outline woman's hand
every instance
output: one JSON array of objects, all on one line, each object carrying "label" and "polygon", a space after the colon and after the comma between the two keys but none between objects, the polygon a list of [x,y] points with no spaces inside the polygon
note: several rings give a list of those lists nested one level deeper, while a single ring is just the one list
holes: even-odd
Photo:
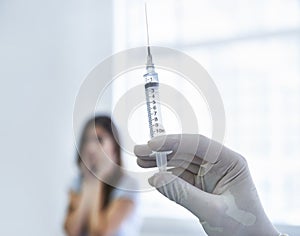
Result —
[{"label": "woman's hand", "polygon": [[95,181],[95,180],[99,181],[99,180],[103,181],[113,172],[114,164],[112,160],[110,158],[101,156],[102,157],[95,157],[98,159],[92,163],[87,163],[81,162],[81,168],[83,176],[84,181],[91,182]]}]

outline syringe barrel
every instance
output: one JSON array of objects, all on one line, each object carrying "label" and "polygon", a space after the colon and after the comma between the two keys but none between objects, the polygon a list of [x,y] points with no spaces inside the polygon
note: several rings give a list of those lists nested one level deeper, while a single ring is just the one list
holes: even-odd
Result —
[{"label": "syringe barrel", "polygon": [[148,118],[150,133],[151,138],[155,137],[159,135],[165,134],[165,130],[162,124],[161,110],[160,106],[159,91],[159,86],[158,75],[154,70],[154,69],[150,68],[149,70],[148,68],[148,73],[144,75],[145,81],[145,90],[147,106]]},{"label": "syringe barrel", "polygon": [[[160,104],[159,93],[159,84],[158,75],[155,71],[153,66],[147,66],[147,72],[144,76],[145,82],[145,90],[147,106],[148,117],[148,121],[150,130],[150,134],[151,138],[161,135],[165,134],[165,130],[162,124],[162,120]],[[159,171],[166,171],[167,163],[167,153],[169,152],[155,152],[157,166],[159,169]]]}]

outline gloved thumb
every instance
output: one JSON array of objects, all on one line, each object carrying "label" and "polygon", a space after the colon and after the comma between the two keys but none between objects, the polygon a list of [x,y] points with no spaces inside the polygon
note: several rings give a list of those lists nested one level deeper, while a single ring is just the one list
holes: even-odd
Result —
[{"label": "gloved thumb", "polygon": [[181,205],[186,201],[187,197],[188,188],[187,183],[171,173],[172,172],[161,172],[157,173],[148,180],[150,185],[154,187],[162,194],[171,200]]},{"label": "gloved thumb", "polygon": [[180,178],[180,177],[176,176],[169,172],[159,172],[153,176],[148,180],[150,185],[154,186],[158,191],[166,197],[189,210],[190,211],[201,220],[206,220],[206,218],[213,214],[212,210],[215,206],[214,205],[218,203],[218,195],[214,195],[203,191]]}]

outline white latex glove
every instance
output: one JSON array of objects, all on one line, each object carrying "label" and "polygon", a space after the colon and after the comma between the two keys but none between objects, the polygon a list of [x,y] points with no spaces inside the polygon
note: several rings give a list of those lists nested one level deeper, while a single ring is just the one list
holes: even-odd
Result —
[{"label": "white latex glove", "polygon": [[137,163],[142,167],[148,168],[156,166],[155,157],[151,155],[151,151],[166,151],[171,150],[174,152],[168,156],[168,166],[174,166],[169,172],[159,172],[149,179],[149,183],[158,189],[158,191],[171,200],[186,208],[199,218],[201,224],[208,235],[215,235],[230,236],[235,235],[248,236],[276,236],[280,235],[271,223],[265,213],[262,206],[254,184],[251,177],[246,161],[243,157],[218,143],[198,134],[183,134],[181,135],[169,135],[156,137],[149,141],[147,145],[136,145],[134,152],[138,158]]}]

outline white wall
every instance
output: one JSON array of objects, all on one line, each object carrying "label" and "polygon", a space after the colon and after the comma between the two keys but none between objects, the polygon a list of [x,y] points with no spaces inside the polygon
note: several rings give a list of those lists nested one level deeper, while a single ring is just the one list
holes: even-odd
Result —
[{"label": "white wall", "polygon": [[73,144],[72,115],[75,97],[81,83],[90,70],[104,58],[111,54],[112,42],[112,4],[110,0],[53,0],[49,1],[31,0],[0,0],[0,101],[0,132],[1,157],[0,172],[0,235],[63,235],[61,226],[67,199],[67,188],[70,178],[76,169],[72,162],[75,152]]}]

